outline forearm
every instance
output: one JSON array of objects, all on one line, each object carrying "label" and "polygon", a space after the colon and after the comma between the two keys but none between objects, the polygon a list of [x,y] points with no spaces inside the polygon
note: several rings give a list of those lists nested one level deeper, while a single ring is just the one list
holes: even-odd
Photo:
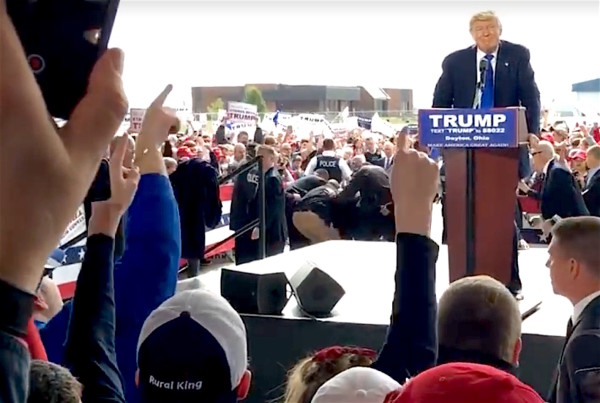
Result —
[{"label": "forearm", "polygon": [[395,216],[396,234],[406,233],[421,235],[429,238],[431,231],[432,208],[432,204],[428,203],[424,205],[417,205],[410,207],[403,207],[401,208],[395,204]]},{"label": "forearm", "polygon": [[437,356],[437,342],[436,333],[437,303],[435,291],[436,276],[435,271],[439,248],[432,240],[425,236],[412,233],[398,233],[396,240],[397,248],[395,283],[395,291],[389,328],[387,337],[378,359],[374,367],[386,373],[402,384],[407,377],[412,377],[435,364]]},{"label": "forearm", "polygon": [[116,360],[115,341],[116,318],[115,313],[113,266],[114,239],[104,234],[96,234],[87,238],[87,252],[77,282],[77,290],[75,294],[66,347],[66,360],[72,372],[84,386],[83,401],[119,400],[124,402],[123,384]]},{"label": "forearm", "polygon": [[157,145],[149,144],[145,141],[139,142],[136,145],[136,151],[134,164],[140,168],[140,174],[148,174],[155,173],[167,176],[165,164],[161,152],[156,146]]},{"label": "forearm", "polygon": [[25,343],[22,339],[26,336],[28,322],[33,310],[33,296],[0,280],[0,306],[4,307],[0,311],[0,386],[0,402],[26,402],[26,393],[28,388],[29,354]]}]

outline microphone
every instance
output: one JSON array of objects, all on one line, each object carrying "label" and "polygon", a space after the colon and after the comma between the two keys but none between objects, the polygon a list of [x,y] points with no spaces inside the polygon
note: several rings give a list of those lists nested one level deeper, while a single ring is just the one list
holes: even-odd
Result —
[{"label": "microphone", "polygon": [[483,88],[485,81],[485,73],[487,69],[487,62],[485,59],[481,59],[479,63],[480,83],[480,88]]}]

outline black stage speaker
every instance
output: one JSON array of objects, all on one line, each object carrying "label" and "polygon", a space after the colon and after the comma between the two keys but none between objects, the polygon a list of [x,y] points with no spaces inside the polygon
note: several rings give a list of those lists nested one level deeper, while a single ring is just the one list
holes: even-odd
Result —
[{"label": "black stage speaker", "polygon": [[290,278],[290,283],[298,304],[302,310],[311,315],[328,315],[344,295],[345,291],[338,282],[311,262],[307,262]]},{"label": "black stage speaker", "polygon": [[221,274],[221,294],[232,306],[237,312],[242,313],[274,315],[280,315],[287,302],[286,292],[287,278],[283,272],[276,273],[260,274],[251,273],[227,269],[222,269]]}]

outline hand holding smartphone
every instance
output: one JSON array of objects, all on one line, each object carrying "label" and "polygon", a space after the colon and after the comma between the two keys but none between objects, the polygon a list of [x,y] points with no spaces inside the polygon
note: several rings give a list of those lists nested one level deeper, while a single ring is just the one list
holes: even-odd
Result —
[{"label": "hand holding smartphone", "polygon": [[25,51],[30,66],[43,95],[49,114],[53,117],[67,120],[75,107],[85,94],[89,76],[97,60],[107,48],[118,6],[120,0],[6,0],[7,11],[12,20]]}]

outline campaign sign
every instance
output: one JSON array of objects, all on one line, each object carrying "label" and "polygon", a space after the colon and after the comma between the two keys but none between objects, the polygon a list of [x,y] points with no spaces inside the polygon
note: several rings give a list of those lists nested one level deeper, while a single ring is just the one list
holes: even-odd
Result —
[{"label": "campaign sign", "polygon": [[420,139],[420,143],[429,147],[456,148],[513,148],[518,146],[518,135],[517,124],[518,109],[427,109],[420,110],[418,115]]},{"label": "campaign sign", "polygon": [[227,116],[229,120],[234,121],[251,121],[255,122],[258,116],[257,109],[256,105],[249,104],[241,102],[229,102],[228,105]]}]

